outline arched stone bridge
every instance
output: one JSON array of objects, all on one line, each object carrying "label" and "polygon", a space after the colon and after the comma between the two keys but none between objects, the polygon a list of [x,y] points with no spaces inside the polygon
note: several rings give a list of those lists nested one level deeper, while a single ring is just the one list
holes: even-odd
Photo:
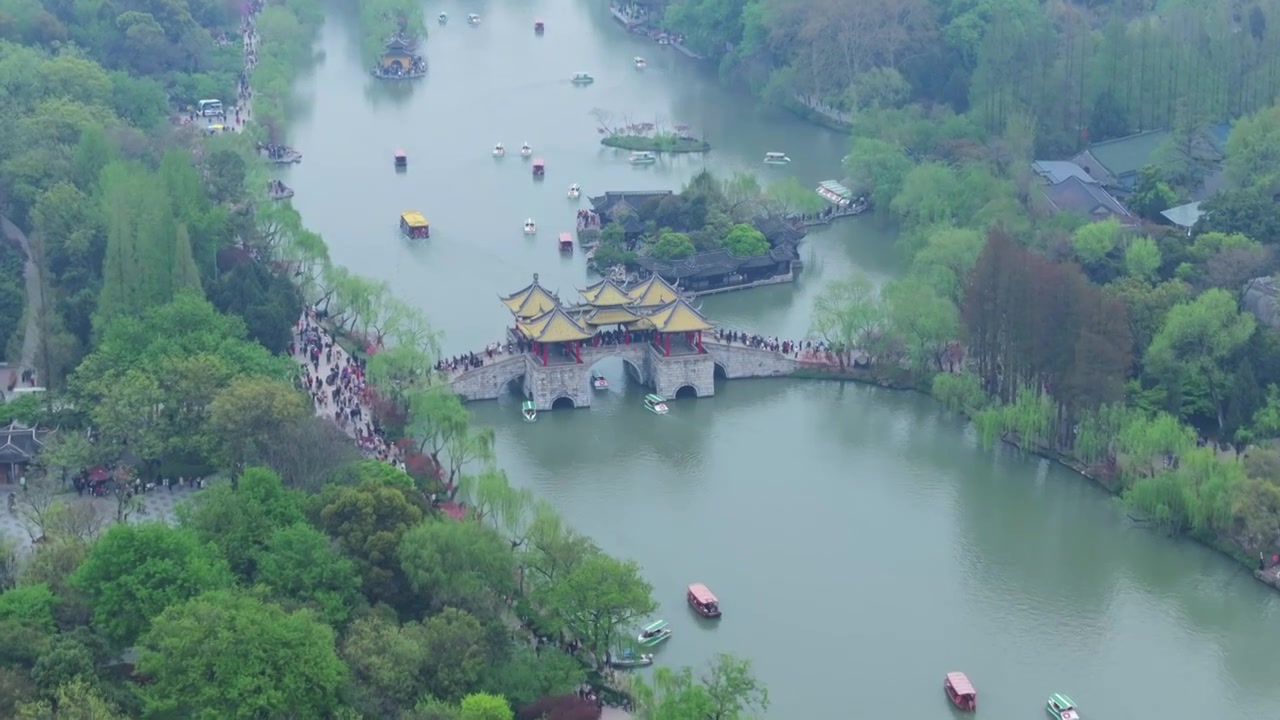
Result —
[{"label": "arched stone bridge", "polygon": [[663,397],[674,397],[682,388],[691,387],[698,397],[714,396],[714,382],[717,372],[727,379],[787,376],[801,365],[796,358],[777,352],[714,339],[704,339],[704,352],[667,356],[647,342],[581,348],[582,363],[564,362],[543,366],[540,359],[531,353],[495,356],[481,367],[464,371],[450,378],[451,389],[465,401],[496,399],[506,392],[511,383],[520,381],[524,396],[533,400],[539,411],[550,410],[558,400],[569,399],[576,408],[590,407],[593,395],[590,383],[591,368],[601,361],[611,358],[620,358],[633,378]]}]

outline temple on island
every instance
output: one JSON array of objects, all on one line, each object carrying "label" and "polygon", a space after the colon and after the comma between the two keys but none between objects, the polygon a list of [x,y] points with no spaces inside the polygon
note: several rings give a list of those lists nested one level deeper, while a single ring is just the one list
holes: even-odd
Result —
[{"label": "temple on island", "polygon": [[389,38],[384,45],[384,51],[378,63],[374,69],[374,74],[380,77],[393,79],[419,76],[425,73],[425,59],[416,53],[417,45],[416,39],[397,33]]}]

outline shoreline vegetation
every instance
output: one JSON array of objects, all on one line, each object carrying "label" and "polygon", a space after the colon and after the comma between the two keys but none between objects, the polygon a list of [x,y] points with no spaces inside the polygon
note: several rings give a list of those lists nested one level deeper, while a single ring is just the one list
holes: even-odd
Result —
[{"label": "shoreline vegetation", "polygon": [[361,42],[362,52],[367,62],[376,62],[382,55],[385,43],[393,36],[398,35],[405,38],[418,40],[420,48],[427,38],[428,34],[423,5],[412,0],[356,0],[357,11],[361,29]]},{"label": "shoreline vegetation", "polygon": [[696,138],[684,137],[671,133],[669,134],[643,135],[613,135],[602,138],[600,142],[603,146],[637,152],[644,151],[658,153],[680,154],[685,153],[705,153],[711,151],[711,146],[708,142]]}]

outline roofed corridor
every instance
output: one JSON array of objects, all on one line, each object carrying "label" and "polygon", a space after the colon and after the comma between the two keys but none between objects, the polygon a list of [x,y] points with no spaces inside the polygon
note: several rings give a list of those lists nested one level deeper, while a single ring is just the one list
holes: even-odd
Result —
[{"label": "roofed corridor", "polygon": [[440,369],[446,373],[455,392],[467,400],[496,399],[514,382],[523,379],[523,393],[542,409],[568,398],[576,408],[590,405],[590,367],[609,356],[622,359],[636,380],[662,394],[674,395],[679,389],[692,388],[698,397],[713,395],[716,375],[729,379],[787,375],[802,364],[824,364],[825,351],[818,344],[769,338],[750,333],[718,328],[691,303],[685,293],[656,275],[628,287],[607,279],[579,291],[581,302],[570,305],[541,285],[536,274],[532,283],[514,294],[499,299],[513,315],[514,325],[507,329],[507,337],[480,352],[442,361]]}]

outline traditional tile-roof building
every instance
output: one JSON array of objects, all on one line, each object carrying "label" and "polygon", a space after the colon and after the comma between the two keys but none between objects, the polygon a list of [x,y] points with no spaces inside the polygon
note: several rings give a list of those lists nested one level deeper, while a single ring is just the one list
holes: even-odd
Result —
[{"label": "traditional tile-roof building", "polygon": [[518,320],[528,320],[542,315],[552,309],[559,306],[559,300],[556,295],[548,291],[539,284],[538,276],[536,273],[531,284],[509,296],[499,298]]},{"label": "traditional tile-roof building", "polygon": [[15,481],[44,446],[48,438],[54,431],[47,428],[30,427],[15,421],[0,429],[0,466],[9,482]]}]

